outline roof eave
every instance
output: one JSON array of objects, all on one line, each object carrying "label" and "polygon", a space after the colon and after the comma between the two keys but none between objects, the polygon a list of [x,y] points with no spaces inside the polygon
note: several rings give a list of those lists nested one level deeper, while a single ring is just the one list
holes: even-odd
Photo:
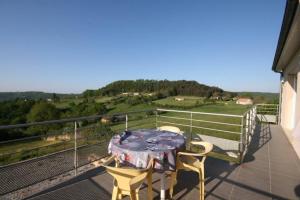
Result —
[{"label": "roof eave", "polygon": [[293,22],[294,18],[299,2],[299,0],[287,0],[286,6],[280,33],[278,41],[275,55],[272,67],[272,70],[276,72],[281,72],[281,70],[279,68],[278,63],[287,39],[291,27]]}]

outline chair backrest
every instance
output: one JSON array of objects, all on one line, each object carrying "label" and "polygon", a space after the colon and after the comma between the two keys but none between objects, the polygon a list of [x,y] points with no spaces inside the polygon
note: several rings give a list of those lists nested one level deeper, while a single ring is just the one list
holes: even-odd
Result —
[{"label": "chair backrest", "polygon": [[205,155],[210,152],[211,152],[213,148],[213,144],[209,143],[210,142],[200,141],[191,141],[191,144],[194,145],[200,146],[204,147],[204,151],[200,153],[203,155]]},{"label": "chair backrest", "polygon": [[168,131],[173,132],[178,134],[182,134],[182,133],[178,127],[172,126],[162,126],[158,128],[158,130],[163,131]]}]

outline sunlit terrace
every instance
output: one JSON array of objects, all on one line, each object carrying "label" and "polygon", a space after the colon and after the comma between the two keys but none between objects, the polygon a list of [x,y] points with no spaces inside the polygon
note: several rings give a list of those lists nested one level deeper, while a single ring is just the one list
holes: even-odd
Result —
[{"label": "sunlit terrace", "polygon": [[[0,169],[1,181],[0,191],[3,199],[111,199],[113,187],[113,179],[102,166],[102,162],[108,156],[108,144],[112,136],[125,130],[154,129],[163,125],[175,125],[183,131],[186,138],[186,150],[190,149],[190,141],[195,139],[207,141],[214,144],[213,152],[209,153],[205,165],[205,199],[298,199],[300,195],[300,165],[299,160],[280,127],[276,125],[277,112],[277,106],[269,105],[256,105],[240,115],[231,114],[207,113],[161,109],[149,110],[140,112],[122,113],[111,116],[94,116],[63,120],[11,126],[1,126],[2,131],[27,129],[36,126],[51,126],[51,130],[46,135],[14,141],[2,142],[1,146],[11,147],[11,152],[1,155],[2,165]],[[174,190],[173,199],[199,199],[199,179],[197,173],[180,170]],[[161,199],[161,174],[154,171],[152,183],[154,199]],[[147,199],[147,181],[142,186],[139,194],[140,199]],[[166,198],[168,199],[170,176],[166,172]],[[29,142],[33,145],[19,151],[17,146]],[[41,146],[33,146],[37,143],[47,141],[47,145]],[[196,148],[191,151],[198,152]]]}]

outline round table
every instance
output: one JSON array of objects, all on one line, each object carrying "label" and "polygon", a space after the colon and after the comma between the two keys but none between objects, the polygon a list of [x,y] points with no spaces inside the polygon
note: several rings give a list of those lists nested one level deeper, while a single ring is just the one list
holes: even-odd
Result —
[{"label": "round table", "polygon": [[176,168],[176,153],[180,150],[185,149],[185,137],[179,134],[167,131],[161,131],[154,129],[138,129],[140,130],[127,131],[119,135],[114,136],[111,140],[108,147],[108,152],[118,157],[121,163],[138,168],[146,168],[148,163],[151,158],[154,158],[155,162],[154,169],[160,173],[161,173],[161,199],[165,199],[165,171],[174,171]]}]

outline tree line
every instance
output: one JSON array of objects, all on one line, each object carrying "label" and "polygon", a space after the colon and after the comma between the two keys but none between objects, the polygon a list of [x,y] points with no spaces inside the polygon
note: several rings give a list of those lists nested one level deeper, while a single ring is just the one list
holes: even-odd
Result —
[{"label": "tree line", "polygon": [[[0,102],[0,125],[9,125],[26,123],[35,122],[74,117],[85,116],[97,114],[103,114],[107,112],[107,107],[103,104],[92,101],[94,100],[86,99],[82,102],[78,104],[70,103],[69,108],[59,109],[55,105],[44,100],[34,100],[14,99],[16,100],[6,101]],[[24,137],[31,136],[41,135],[46,133],[51,130],[54,130],[60,128],[59,125],[49,125],[45,126],[33,126],[28,128],[22,129],[16,129],[0,130],[0,141],[15,139]]]},{"label": "tree line", "polygon": [[83,92],[83,96],[87,97],[100,96],[114,96],[120,94],[129,92],[150,93],[156,93],[161,94],[165,96],[172,96],[181,95],[192,96],[207,97],[207,98],[215,96],[221,97],[225,96],[229,97],[233,97],[237,95],[236,93],[228,92],[221,89],[222,88],[208,86],[203,84],[201,84],[196,81],[192,81],[180,80],[176,81],[162,80],[150,80],[141,79],[137,80],[122,80],[113,82],[109,84],[104,87],[97,90],[87,90]]},{"label": "tree line", "polygon": [[59,98],[72,98],[78,95],[76,94],[63,94],[39,92],[35,91],[32,91],[28,92],[0,92],[0,102],[3,101],[18,99],[36,100],[43,99],[53,99],[54,95],[55,96]]}]

